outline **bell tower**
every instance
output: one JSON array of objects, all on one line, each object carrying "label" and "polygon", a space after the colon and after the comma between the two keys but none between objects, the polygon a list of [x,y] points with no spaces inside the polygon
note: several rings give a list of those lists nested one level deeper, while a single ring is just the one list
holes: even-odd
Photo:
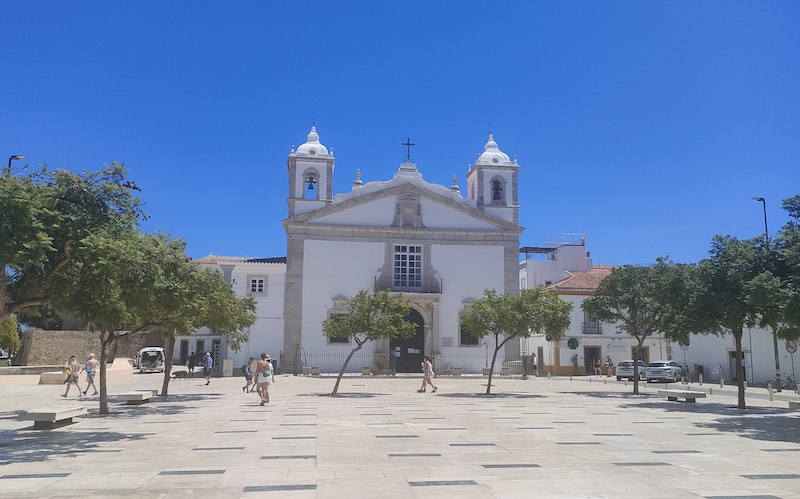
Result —
[{"label": "bell tower", "polygon": [[494,216],[518,224],[518,174],[519,166],[515,158],[513,162],[506,153],[500,150],[491,132],[483,152],[478,158],[467,174],[467,198],[476,200],[478,209]]},{"label": "bell tower", "polygon": [[288,215],[292,216],[316,210],[332,203],[332,179],[335,161],[333,151],[329,152],[325,146],[321,144],[315,126],[312,126],[307,138],[307,142],[298,147],[296,151],[292,148],[287,160],[288,178],[289,182]]}]

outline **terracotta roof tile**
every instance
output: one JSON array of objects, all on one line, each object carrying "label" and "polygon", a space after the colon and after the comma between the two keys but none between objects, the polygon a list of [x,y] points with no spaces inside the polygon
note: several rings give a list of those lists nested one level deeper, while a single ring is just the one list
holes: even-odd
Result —
[{"label": "terracotta roof tile", "polygon": [[545,287],[560,294],[592,294],[597,288],[602,280],[610,274],[615,266],[601,265],[594,265],[591,271],[585,272],[573,272],[569,277]]}]

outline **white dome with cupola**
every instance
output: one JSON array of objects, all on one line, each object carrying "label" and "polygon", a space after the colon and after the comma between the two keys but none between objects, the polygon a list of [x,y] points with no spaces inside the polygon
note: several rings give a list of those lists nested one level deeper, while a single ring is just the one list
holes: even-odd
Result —
[{"label": "white dome with cupola", "polygon": [[499,149],[499,148],[493,137],[493,133],[490,133],[483,153],[477,158],[475,165],[481,165],[508,166],[514,164],[508,155]]},{"label": "white dome with cupola", "polygon": [[296,156],[315,157],[328,156],[328,149],[320,143],[318,134],[317,134],[315,126],[312,126],[311,130],[308,136],[307,142],[299,146],[295,154]]}]

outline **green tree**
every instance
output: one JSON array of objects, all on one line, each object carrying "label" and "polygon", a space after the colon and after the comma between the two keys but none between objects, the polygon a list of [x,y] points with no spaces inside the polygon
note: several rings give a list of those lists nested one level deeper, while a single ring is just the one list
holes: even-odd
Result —
[{"label": "green tree", "polygon": [[361,290],[353,297],[346,301],[347,314],[333,315],[324,321],[322,325],[324,335],[329,338],[350,338],[356,344],[347,357],[340,371],[331,395],[336,397],[340,382],[353,355],[363,347],[366,342],[383,338],[407,338],[414,334],[416,325],[407,320],[411,307],[407,300],[400,295],[391,294],[384,290],[372,292],[367,290]]},{"label": "green tree", "polygon": [[[782,280],[771,271],[770,252],[765,247],[763,238],[743,240],[728,236],[715,236],[708,258],[698,263],[697,300],[693,308],[695,319],[691,332],[724,334],[728,332],[733,336],[737,359],[742,359],[742,335],[745,327],[776,325],[779,318],[779,311],[783,290]],[[736,375],[738,382],[738,409],[746,409],[743,366],[741,362],[736,362]]]},{"label": "green tree", "polygon": [[516,294],[499,295],[495,290],[485,290],[483,297],[466,306],[461,315],[461,326],[471,335],[478,338],[489,336],[494,337],[494,347],[487,386],[486,395],[490,395],[494,369],[498,353],[505,344],[512,339],[527,338],[536,333],[546,333],[556,340],[562,339],[569,326],[572,305],[562,300],[554,293],[537,288],[523,290]]},{"label": "green tree", "polygon": [[20,343],[19,328],[17,322],[13,315],[8,317],[5,321],[0,322],[0,349],[9,350],[9,352],[14,352],[19,349],[21,342]]},{"label": "green tree", "polygon": [[[610,275],[601,281],[594,295],[583,302],[582,307],[587,314],[599,321],[614,324],[637,341],[635,360],[641,360],[641,349],[646,339],[659,332],[672,339],[688,339],[691,296],[686,290],[695,270],[693,266],[673,264],[660,257],[654,265],[646,266],[627,265],[613,269]],[[633,393],[639,395],[639,371],[638,362],[634,362],[634,374]]]},{"label": "green tree", "polygon": [[150,313],[152,326],[148,330],[164,334],[166,346],[165,350],[166,362],[161,396],[166,396],[168,392],[176,335],[185,335],[202,327],[208,327],[216,334],[225,336],[231,349],[238,352],[244,342],[248,340],[247,328],[256,322],[256,305],[253,296],[237,297],[220,273],[214,270],[197,268],[196,264],[186,260],[169,259],[165,260],[169,267],[165,288],[158,291],[161,296]]},{"label": "green tree", "polygon": [[[76,259],[61,272],[57,281],[63,292],[58,294],[54,303],[61,309],[82,320],[100,337],[100,413],[108,414],[106,375],[106,362],[114,343],[121,337],[146,331],[153,331],[171,335],[170,345],[174,347],[174,334],[187,332],[202,326],[218,327],[231,333],[233,348],[238,347],[248,336],[240,329],[255,322],[254,305],[252,298],[238,300],[219,274],[199,270],[185,255],[185,244],[162,234],[148,235],[132,230],[95,234],[84,239],[76,252]],[[241,312],[239,316],[231,319],[232,311]],[[171,352],[165,361],[171,362]]]},{"label": "green tree", "polygon": [[780,315],[779,324],[776,330],[780,337],[789,340],[795,340],[800,339],[800,196],[794,196],[783,201],[783,208],[788,214],[790,219],[782,228],[776,237],[775,246],[777,253],[776,272],[780,277],[784,285],[780,306]]},{"label": "green tree", "polygon": [[122,165],[115,163],[97,172],[76,174],[65,170],[49,170],[45,166],[28,175],[15,175],[6,170],[0,178],[0,320],[24,309],[48,303],[53,293],[55,277],[63,267],[75,258],[75,249],[85,237],[110,227],[133,227],[143,215],[140,209],[140,200],[132,195],[132,189],[138,189],[132,181],[126,179],[127,172]]}]

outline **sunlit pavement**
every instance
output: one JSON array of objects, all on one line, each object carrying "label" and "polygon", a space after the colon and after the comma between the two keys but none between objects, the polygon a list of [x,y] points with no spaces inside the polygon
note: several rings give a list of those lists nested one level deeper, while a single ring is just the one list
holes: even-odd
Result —
[{"label": "sunlit pavement", "polygon": [[[417,393],[422,378],[345,377],[336,398],[323,395],[333,389],[334,378],[279,376],[271,391],[271,404],[261,408],[256,394],[242,393],[243,378],[214,378],[208,387],[200,378],[170,382],[170,395],[136,407],[117,402],[112,395],[135,389],[161,388],[161,374],[135,375],[130,380],[110,382],[110,415],[100,416],[98,397],[62,399],[63,386],[37,385],[31,376],[0,376],[0,497],[135,497],[140,498],[183,497],[378,498],[669,497],[800,497],[800,410],[788,410],[788,401],[800,398],[786,393],[770,403],[765,389],[748,388],[748,411],[737,411],[734,386],[693,385],[691,389],[714,392],[693,404],[667,401],[655,394],[664,384],[641,385],[641,396],[632,396],[632,385],[606,378],[494,379],[491,397],[485,396],[485,377],[437,378],[438,393]],[[71,425],[48,431],[32,430],[30,422],[16,420],[18,410],[83,404],[91,411]]]}]

